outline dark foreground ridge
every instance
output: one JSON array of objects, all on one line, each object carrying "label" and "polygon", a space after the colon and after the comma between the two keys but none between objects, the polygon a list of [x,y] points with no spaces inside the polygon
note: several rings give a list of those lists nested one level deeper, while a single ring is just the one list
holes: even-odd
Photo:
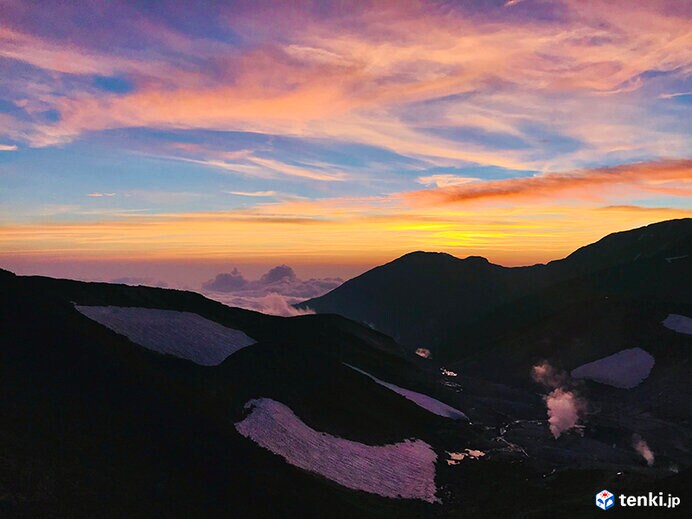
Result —
[{"label": "dark foreground ridge", "polygon": [[[595,492],[605,488],[617,494],[636,495],[661,491],[686,498],[690,483],[692,424],[690,361],[692,336],[661,325],[670,314],[692,316],[688,250],[690,220],[668,222],[609,237],[551,265],[509,270],[478,258],[462,259],[416,252],[364,275],[373,280],[370,295],[380,305],[396,294],[399,271],[419,271],[431,283],[427,265],[446,280],[431,293],[417,292],[417,281],[408,286],[418,297],[397,302],[414,316],[441,310],[432,299],[444,297],[443,287],[470,293],[489,308],[467,321],[448,323],[451,340],[443,351],[450,363],[421,359],[383,333],[340,316],[318,314],[285,319],[224,306],[191,292],[20,276],[0,270],[0,518],[235,517],[593,517]],[[254,399],[271,399],[289,408],[307,426],[320,433],[370,446],[385,446],[413,439],[427,443],[437,456],[434,472],[437,501],[388,498],[369,492],[350,489],[312,471],[299,468],[240,434],[234,425],[250,416],[245,404]],[[206,366],[149,350],[80,313],[74,305],[146,308],[189,312],[220,325],[242,331],[257,342],[234,353],[216,366]],[[627,390],[589,380],[570,381],[568,388],[587,404],[578,426],[555,438],[550,432],[543,395],[549,391],[531,381],[531,366],[544,359],[564,372],[607,355],[638,346],[656,359],[649,375],[637,386]],[[469,421],[438,416],[349,366],[462,411]],[[634,438],[643,437],[656,457],[651,467],[632,446]],[[468,453],[467,449],[484,453],[454,461],[448,453]],[[345,294],[361,285],[363,276],[344,285]],[[655,517],[658,510],[643,510],[642,517]],[[455,319],[453,312],[436,318]]]}]

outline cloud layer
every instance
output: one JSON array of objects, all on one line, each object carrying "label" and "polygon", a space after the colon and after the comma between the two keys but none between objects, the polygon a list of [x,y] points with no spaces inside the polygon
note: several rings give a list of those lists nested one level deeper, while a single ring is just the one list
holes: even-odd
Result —
[{"label": "cloud layer", "polygon": [[299,315],[313,312],[309,310],[297,310],[290,305],[298,302],[325,294],[340,285],[343,281],[338,278],[326,278],[301,280],[289,265],[279,265],[269,270],[257,280],[247,280],[237,268],[227,273],[220,273],[202,285],[202,292],[209,297],[230,305],[256,310],[269,314],[286,316]]}]

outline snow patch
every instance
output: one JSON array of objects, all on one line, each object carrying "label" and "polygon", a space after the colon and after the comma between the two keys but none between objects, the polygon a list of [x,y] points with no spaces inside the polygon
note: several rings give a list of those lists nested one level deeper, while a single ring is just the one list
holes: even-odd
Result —
[{"label": "snow patch", "polygon": [[630,389],[637,386],[648,377],[655,363],[654,357],[641,348],[631,348],[580,366],[571,371],[571,377],[576,378],[586,378],[601,383],[624,389]]},{"label": "snow patch", "polygon": [[683,315],[677,314],[669,314],[666,318],[662,323],[665,327],[671,330],[681,333],[688,334],[692,334],[692,318]]},{"label": "snow patch", "polygon": [[377,383],[395,392],[430,412],[440,416],[456,420],[463,419],[469,421],[468,417],[462,412],[442,402],[427,395],[403,388],[390,383],[385,382],[358,368],[348,364],[344,364],[348,367],[368,377]]},{"label": "snow patch", "polygon": [[435,467],[437,456],[429,444],[421,440],[411,440],[383,446],[372,446],[334,436],[312,429],[298,418],[290,408],[279,402],[268,398],[258,398],[246,403],[245,408],[251,410],[244,420],[235,424],[236,430],[262,447],[282,457],[290,464],[320,475],[348,488],[364,491],[391,498],[419,499],[429,502],[436,502]]},{"label": "snow patch", "polygon": [[218,365],[229,356],[239,350],[257,342],[239,330],[230,328],[204,318],[194,313],[170,310],[134,307],[102,306],[87,306],[75,305],[76,309],[85,316],[148,349],[186,359],[205,366]]}]

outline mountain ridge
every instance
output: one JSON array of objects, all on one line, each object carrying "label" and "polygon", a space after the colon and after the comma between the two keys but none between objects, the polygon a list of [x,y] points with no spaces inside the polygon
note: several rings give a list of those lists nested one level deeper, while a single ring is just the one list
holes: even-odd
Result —
[{"label": "mountain ridge", "polygon": [[[416,251],[374,268],[348,281],[325,295],[299,303],[297,308],[310,308],[319,313],[337,313],[380,329],[410,349],[448,347],[453,340],[451,328],[471,324],[498,307],[569,280],[624,266],[629,269],[638,262],[653,261],[688,261],[692,250],[692,218],[659,222],[634,229],[610,234],[593,243],[579,248],[564,258],[530,266],[504,267],[477,256],[458,258],[447,253]],[[410,310],[419,306],[424,310]]]}]

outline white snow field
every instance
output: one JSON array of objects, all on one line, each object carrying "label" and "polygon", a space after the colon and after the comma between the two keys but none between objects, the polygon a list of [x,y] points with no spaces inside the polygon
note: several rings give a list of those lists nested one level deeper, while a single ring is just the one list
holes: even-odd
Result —
[{"label": "white snow field", "polygon": [[463,419],[469,421],[468,417],[462,412],[438,400],[427,395],[403,388],[381,380],[366,372],[354,366],[343,363],[348,367],[368,377],[377,383],[395,392],[430,412],[440,416],[457,420]]},{"label": "white snow field", "polygon": [[87,317],[126,337],[132,341],[148,349],[186,359],[201,365],[208,366],[218,365],[230,355],[243,348],[257,342],[241,331],[230,328],[204,318],[194,313],[169,310],[134,307],[102,306],[87,306],[75,305],[76,309]]},{"label": "white snow field", "polygon": [[674,331],[685,334],[692,334],[692,318],[683,315],[677,314],[669,314],[663,322],[662,320],[662,324],[667,328]]},{"label": "white snow field", "polygon": [[399,443],[380,446],[372,446],[334,436],[314,430],[299,419],[288,406],[268,398],[258,398],[246,403],[245,408],[251,409],[250,415],[234,426],[240,434],[251,439],[260,446],[282,457],[290,464],[318,474],[343,486],[391,498],[420,499],[429,502],[436,502],[435,467],[437,456],[429,444],[421,440],[408,440]]},{"label": "white snow field", "polygon": [[615,387],[625,389],[630,389],[636,387],[648,377],[655,363],[654,357],[646,351],[638,347],[620,351],[614,354],[580,366],[571,371],[571,377],[576,378],[584,378]]}]

